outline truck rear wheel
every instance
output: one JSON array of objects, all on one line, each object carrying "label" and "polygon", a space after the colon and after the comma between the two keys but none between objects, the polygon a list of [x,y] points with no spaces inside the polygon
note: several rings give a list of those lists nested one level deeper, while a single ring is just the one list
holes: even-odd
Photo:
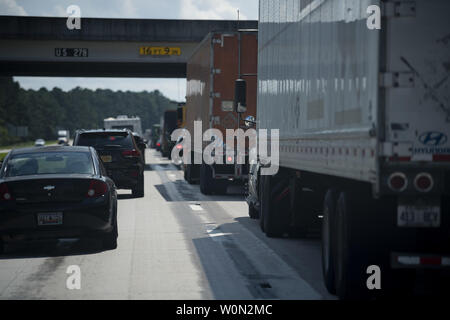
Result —
[{"label": "truck rear wheel", "polygon": [[191,164],[187,164],[184,173],[184,177],[186,181],[190,184],[194,184],[194,182],[192,178],[192,166]]},{"label": "truck rear wheel", "polygon": [[264,183],[265,177],[266,176],[260,176],[258,186],[258,197],[260,205],[259,216],[259,221],[260,227],[262,232],[265,232],[264,227],[264,217],[262,211],[262,206],[261,202],[262,196],[262,187]]},{"label": "truck rear wheel", "polygon": [[211,195],[213,192],[214,185],[212,184],[214,183],[212,175],[212,168],[208,165],[204,163],[201,165],[200,172],[200,191],[205,195]]},{"label": "truck rear wheel", "polygon": [[370,203],[369,198],[358,192],[352,192],[351,195],[347,192],[341,192],[337,201],[336,210],[336,243],[335,270],[336,292],[339,298],[345,300],[354,300],[367,298],[368,290],[366,286],[366,281],[368,277],[366,272],[369,248],[365,246],[366,241],[364,217],[367,211],[370,211]]},{"label": "truck rear wheel", "polygon": [[335,209],[336,205],[336,193],[332,188],[326,192],[324,203],[322,227],[322,268],[325,286],[330,294],[336,294],[335,275],[335,252],[336,254],[335,245],[336,241],[335,237],[336,215]]},{"label": "truck rear wheel", "polygon": [[258,219],[259,215],[259,212],[255,207],[253,203],[248,203],[248,213],[250,218],[253,219]]},{"label": "truck rear wheel", "polygon": [[260,212],[263,225],[263,229],[268,237],[281,237],[287,229],[289,225],[290,211],[290,205],[289,194],[282,188],[283,182],[271,176],[266,176],[263,182],[260,203],[261,201],[261,207]]}]

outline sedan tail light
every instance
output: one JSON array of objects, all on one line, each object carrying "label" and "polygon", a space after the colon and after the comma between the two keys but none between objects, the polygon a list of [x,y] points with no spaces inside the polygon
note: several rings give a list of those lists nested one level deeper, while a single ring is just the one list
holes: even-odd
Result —
[{"label": "sedan tail light", "polygon": [[91,180],[87,194],[87,197],[90,198],[95,198],[100,197],[106,194],[108,187],[107,189],[107,185],[105,182],[98,180]]},{"label": "sedan tail light", "polygon": [[9,201],[13,200],[13,198],[11,192],[10,192],[8,187],[6,183],[2,183],[1,185],[0,183],[0,201]]},{"label": "sedan tail light", "polygon": [[134,149],[132,150],[127,150],[122,152],[122,155],[127,158],[136,158],[141,156],[141,155],[140,151]]}]

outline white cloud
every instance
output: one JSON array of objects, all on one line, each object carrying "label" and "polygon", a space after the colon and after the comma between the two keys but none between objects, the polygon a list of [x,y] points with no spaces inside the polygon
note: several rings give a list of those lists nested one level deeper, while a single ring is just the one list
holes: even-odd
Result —
[{"label": "white cloud", "polygon": [[54,11],[54,16],[63,17],[64,17],[68,16],[67,9],[68,8],[65,8],[61,5],[56,5],[54,8],[53,13]]},{"label": "white cloud", "polygon": [[[132,0],[123,0],[122,3],[122,7],[121,14],[122,12],[123,16],[130,17],[136,17],[138,16],[137,9],[133,4],[133,2]],[[136,3],[136,2],[134,3],[135,5]]]},{"label": "white cloud", "polygon": [[17,4],[15,0],[0,0],[0,15],[17,15],[24,16],[28,15],[24,8],[21,6]]},{"label": "white cloud", "polygon": [[[220,19],[233,20],[237,19],[237,13],[238,7],[232,5],[229,1],[225,0],[182,0],[180,7],[180,19]],[[240,19],[245,20],[247,19],[246,15],[240,12]]]}]

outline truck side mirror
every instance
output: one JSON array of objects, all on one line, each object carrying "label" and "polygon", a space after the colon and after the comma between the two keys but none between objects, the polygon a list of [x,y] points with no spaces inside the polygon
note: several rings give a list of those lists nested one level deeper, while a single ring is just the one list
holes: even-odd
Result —
[{"label": "truck side mirror", "polygon": [[247,116],[245,119],[244,123],[247,128],[257,127],[256,126],[256,121],[255,117],[251,116]]},{"label": "truck side mirror", "polygon": [[246,96],[246,81],[242,79],[237,79],[235,82],[235,99],[234,103],[235,105],[235,109],[237,113],[244,113],[247,111]]}]

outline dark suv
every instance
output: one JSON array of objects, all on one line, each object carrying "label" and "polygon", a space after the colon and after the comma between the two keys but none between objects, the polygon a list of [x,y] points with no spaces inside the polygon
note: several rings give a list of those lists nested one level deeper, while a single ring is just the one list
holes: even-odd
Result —
[{"label": "dark suv", "polygon": [[75,146],[90,146],[96,149],[107,171],[108,175],[115,183],[118,189],[131,189],[134,197],[144,197],[144,170],[145,164],[140,150],[141,148],[135,140],[131,131],[127,130],[79,130],[76,134],[73,144]]}]

